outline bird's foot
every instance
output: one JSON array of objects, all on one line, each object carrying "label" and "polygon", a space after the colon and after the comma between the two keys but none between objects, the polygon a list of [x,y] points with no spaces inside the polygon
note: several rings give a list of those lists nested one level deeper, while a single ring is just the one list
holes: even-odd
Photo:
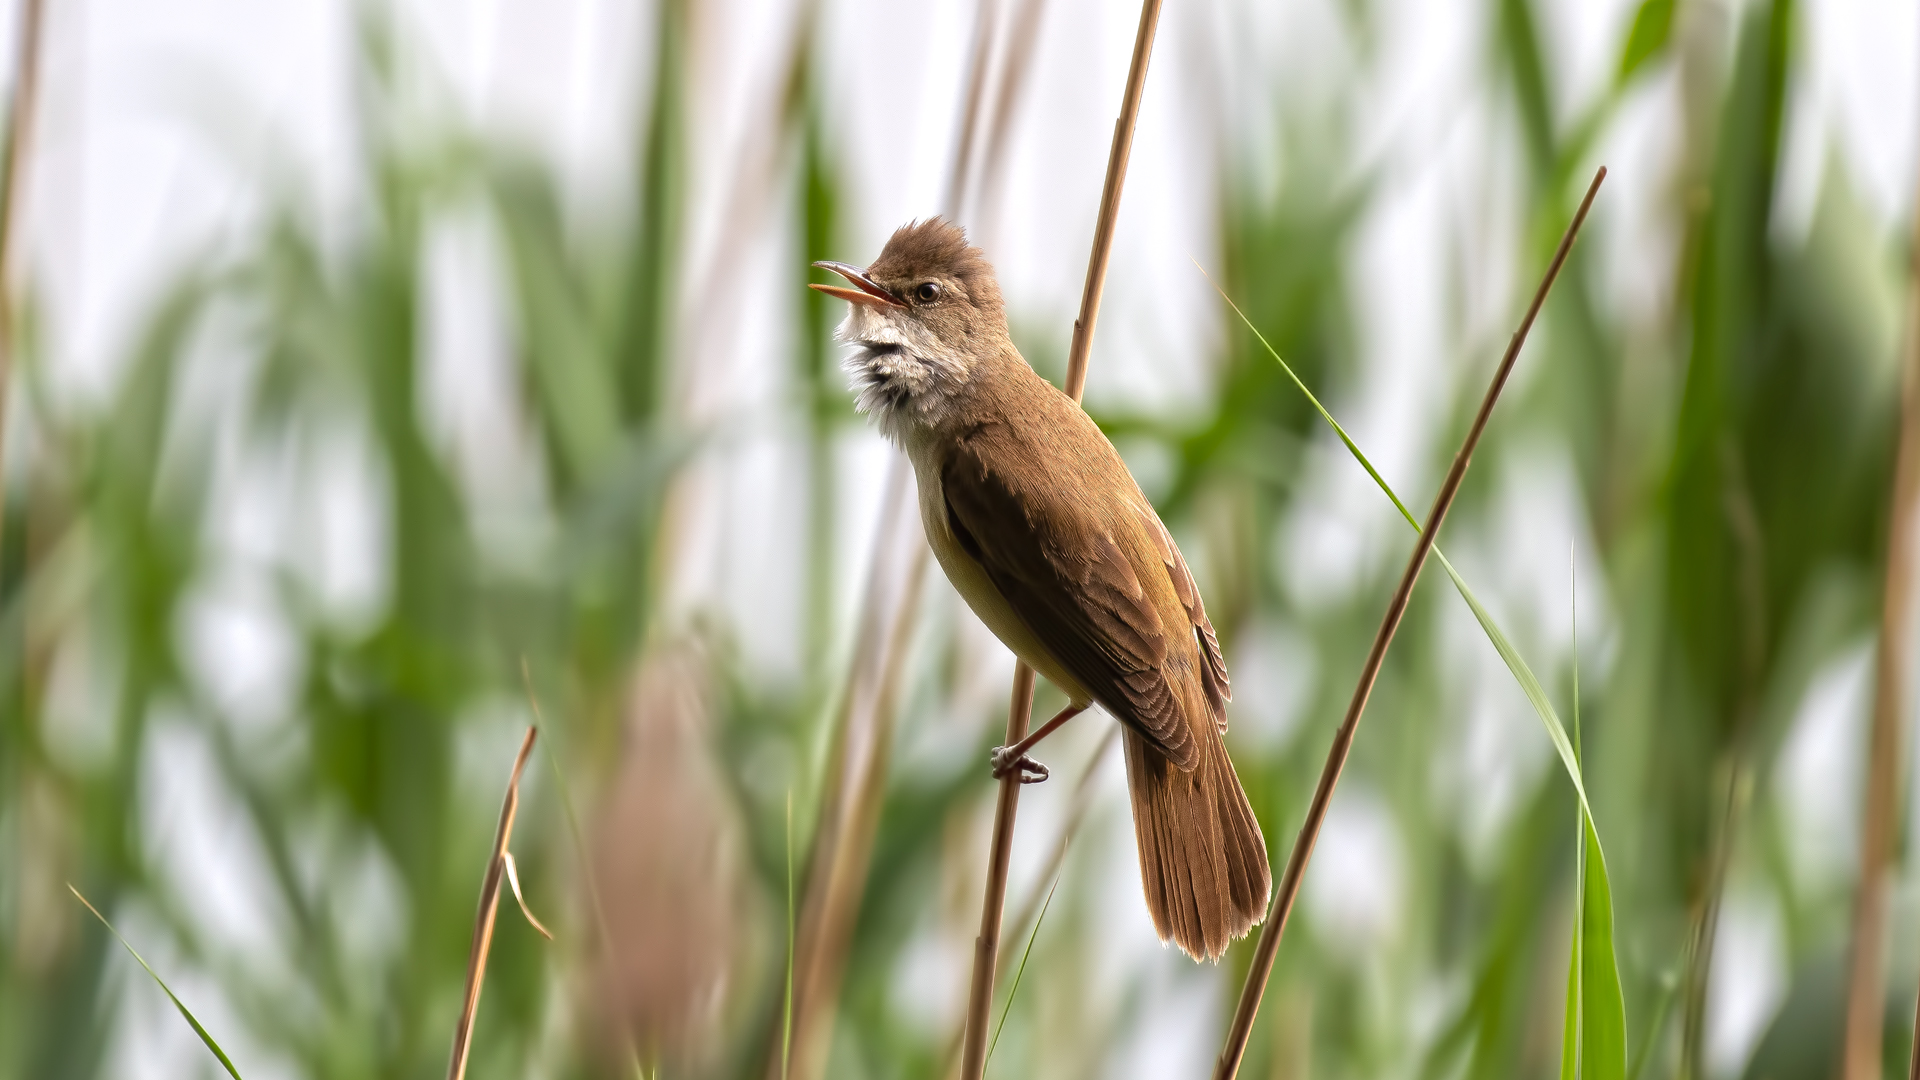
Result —
[{"label": "bird's foot", "polygon": [[1014,757],[1007,746],[995,747],[990,756],[993,778],[1000,779],[1011,773],[1018,772],[1020,784],[1034,784],[1048,780],[1050,773],[1048,767],[1025,754]]}]

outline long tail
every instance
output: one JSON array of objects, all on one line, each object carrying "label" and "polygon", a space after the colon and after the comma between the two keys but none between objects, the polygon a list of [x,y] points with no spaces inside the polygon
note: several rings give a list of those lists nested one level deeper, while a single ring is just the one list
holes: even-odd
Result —
[{"label": "long tail", "polygon": [[1272,884],[1263,835],[1217,731],[1208,723],[1200,761],[1191,772],[1183,772],[1129,727],[1123,731],[1128,777],[1146,903],[1162,941],[1171,940],[1194,959],[1217,960],[1232,942],[1262,920]]}]

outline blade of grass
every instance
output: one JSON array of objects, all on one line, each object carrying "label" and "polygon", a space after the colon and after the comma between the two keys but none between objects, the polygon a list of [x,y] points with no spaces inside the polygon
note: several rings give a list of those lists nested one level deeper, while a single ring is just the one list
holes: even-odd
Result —
[{"label": "blade of grass", "polygon": [[1061,873],[1056,873],[1032,930],[1018,966],[1000,1017],[987,1050],[986,1061],[990,1061],[1005,1026],[1035,942],[1061,878]]},{"label": "blade of grass", "polygon": [[1669,971],[1661,975],[1661,997],[1656,1005],[1640,1050],[1634,1057],[1627,1080],[1640,1080],[1670,1013],[1681,981],[1676,973]]},{"label": "blade of grass", "polygon": [[509,859],[508,850],[519,801],[519,782],[537,736],[537,727],[530,726],[517,753],[504,798],[492,853],[483,882],[468,963],[463,1007],[457,1025],[447,1073],[449,1080],[463,1080],[470,1051],[473,1027],[482,988],[498,906],[501,882]]},{"label": "blade of grass", "polygon": [[[1603,855],[1587,797],[1577,747],[1571,743],[1540,682],[1456,569],[1436,544],[1432,552],[1525,693],[1553,743],[1577,795],[1584,830],[1589,836],[1580,853],[1579,913],[1575,931],[1580,939],[1582,1001],[1590,1006],[1595,1022],[1609,1034],[1603,1048],[1595,1051],[1606,1063],[1599,1074],[1589,1068],[1587,1075],[1619,1076],[1611,1062],[1625,1056],[1624,1005],[1612,940],[1611,891]],[[1411,527],[1419,528],[1412,514],[1354,441],[1242,311],[1215,283],[1216,289],[1334,431]],[[1588,1029],[1582,1044],[1589,1048],[1600,1045]],[[1575,685],[1577,715],[1577,671]]]},{"label": "blade of grass", "polygon": [[[1543,723],[1577,792],[1583,811],[1591,813],[1574,749],[1540,682],[1436,543],[1431,550],[1518,682]],[[1260,332],[1233,300],[1200,268],[1202,272],[1284,372],[1335,432],[1349,451],[1413,529],[1420,530],[1420,525],[1408,508],[1350,436]]]},{"label": "blade of grass", "polygon": [[[1069,810],[1061,828],[1051,861],[1035,877],[1035,884],[1011,925],[1016,927],[1032,925],[1050,892],[1042,893],[1038,884],[1054,880],[1063,864],[1068,844],[1090,809],[1097,766],[1118,742],[1121,729],[1117,724],[1112,726],[1089,756],[1071,797]],[[950,1037],[943,1060],[945,1064],[939,1075],[949,1077],[957,1075],[965,1030],[958,1027]],[[995,961],[998,968],[1012,961],[1013,941],[1003,942],[1002,953]]]},{"label": "blade of grass", "polygon": [[[1570,933],[1568,983],[1563,1029],[1561,1080],[1574,1080],[1579,1074],[1582,1022],[1583,980],[1585,972],[1582,954],[1582,932],[1585,920],[1586,882],[1585,837],[1588,825],[1585,806],[1576,806],[1576,871],[1575,910]],[[1569,577],[1573,584],[1571,595],[1572,661],[1572,697],[1575,751],[1579,755],[1581,738],[1579,712],[1577,610],[1577,577]],[[1573,552],[1570,545],[1570,574],[1574,569]]]},{"label": "blade of grass", "polygon": [[76,887],[68,883],[69,890],[114,936],[168,996],[172,1003],[203,1043],[220,1062],[234,1080],[241,1080],[240,1075],[228,1056],[201,1023],[168,985],[94,905],[81,894]]},{"label": "blade of grass", "polygon": [[783,1080],[790,1074],[793,1011],[795,910],[794,889],[792,829],[792,790],[789,786],[786,800],[785,841],[787,890],[787,932],[785,1000],[783,1007],[783,1022],[781,1072]]},{"label": "blade of grass", "polygon": [[[1580,982],[1583,1013],[1606,1034],[1602,1040],[1593,1038],[1592,1025],[1582,1024],[1584,1053],[1597,1057],[1583,1073],[1616,1078],[1623,1072],[1626,1047],[1623,998],[1613,946],[1610,882],[1584,784],[1577,746],[1570,741],[1541,683],[1437,544],[1432,551],[1524,692],[1548,734],[1578,795],[1580,816],[1590,841],[1581,845],[1576,928],[1580,960]],[[1409,510],[1354,441],[1242,311],[1215,283],[1216,289],[1335,432],[1412,528],[1419,528]],[[1576,737],[1577,733],[1577,666],[1575,678]]]},{"label": "blade of grass", "polygon": [[[1562,1035],[1560,1080],[1575,1080],[1578,1074],[1577,1067],[1580,1027],[1580,929],[1582,920],[1577,909],[1572,927]],[[1584,814],[1576,841],[1584,851]],[[1579,903],[1580,889],[1576,885],[1576,909]]]},{"label": "blade of grass", "polygon": [[[1342,722],[1338,728],[1304,822],[1272,902],[1215,1071],[1216,1080],[1227,1080],[1237,1074],[1292,906],[1368,700],[1390,644],[1404,616],[1415,583],[1464,478],[1467,467],[1526,338],[1578,234],[1607,171],[1599,168],[1560,242],[1528,310],[1502,358],[1472,424],[1450,468],[1383,618]],[[1492,638],[1496,629],[1446,560],[1439,559]],[[1552,708],[1528,671],[1522,685],[1544,718]],[[1494,642],[1517,676],[1526,668],[1501,635]],[[1556,722],[1550,725],[1550,734],[1557,732],[1556,747],[1565,746],[1566,738]],[[1369,464],[1366,468],[1385,489],[1384,481]],[[1563,761],[1571,761],[1571,747],[1563,751]],[[1584,786],[1576,780],[1585,806]],[[1359,453],[1349,438],[1345,440],[1350,449]]]}]

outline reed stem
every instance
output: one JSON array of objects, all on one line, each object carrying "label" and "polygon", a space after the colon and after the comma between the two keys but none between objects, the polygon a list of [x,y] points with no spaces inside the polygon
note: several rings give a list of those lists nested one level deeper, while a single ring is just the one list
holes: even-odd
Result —
[{"label": "reed stem", "polygon": [[[885,789],[885,771],[910,637],[930,553],[924,542],[914,543],[911,554],[897,557],[912,527],[912,475],[903,456],[891,464],[875,546],[875,563],[866,584],[852,667],[836,721],[821,796],[820,819],[809,856],[797,939],[790,1052],[769,1055],[769,1075],[785,1078],[789,1055],[793,1075],[806,1080],[823,1072],[840,979],[864,887]],[[980,143],[1002,139],[1010,111],[1003,108],[988,121],[984,103],[995,38],[997,0],[985,0],[977,18],[942,208],[951,220],[980,188],[995,184],[998,164],[975,170]],[[1007,61],[1015,75],[1031,56],[1026,52]]]},{"label": "reed stem", "polygon": [[[1914,605],[1916,516],[1920,511],[1920,215],[1917,211],[1913,225],[1907,325],[1901,389],[1899,430],[1892,490],[1880,630],[1876,658],[1875,702],[1869,743],[1867,795],[1862,830],[1841,1080],[1881,1077],[1886,976],[1888,870],[1895,835],[1901,756],[1901,722],[1911,702],[1907,665],[1912,654]],[[1920,1039],[1909,1062],[1909,1077],[1920,1080]],[[1920,1032],[1920,1000],[1916,1001],[1916,1030]],[[1920,211],[1919,191],[1914,206]]]},{"label": "reed stem", "polygon": [[[1093,334],[1110,259],[1119,205],[1162,1],[1143,0],[1127,81],[1111,147],[1080,310],[1076,319],[1064,390],[1077,402],[1083,395]],[[1011,846],[1021,781],[1018,769],[1000,779],[979,936],[976,941],[963,1040],[961,1080],[980,1080],[984,1071],[987,1036]],[[1012,747],[1025,737],[1029,725],[1034,673],[1024,662],[1017,662],[1005,744]]]},{"label": "reed stem", "polygon": [[1378,676],[1388,648],[1404,616],[1413,589],[1440,528],[1458,492],[1471,459],[1530,330],[1572,246],[1606,173],[1604,166],[1598,170],[1573,219],[1566,230],[1520,326],[1513,335],[1460,450],[1456,454],[1382,620],[1345,715],[1337,731],[1307,813],[1270,908],[1214,1074],[1217,1080],[1230,1080],[1238,1072],[1291,909],[1357,731],[1357,727]]}]

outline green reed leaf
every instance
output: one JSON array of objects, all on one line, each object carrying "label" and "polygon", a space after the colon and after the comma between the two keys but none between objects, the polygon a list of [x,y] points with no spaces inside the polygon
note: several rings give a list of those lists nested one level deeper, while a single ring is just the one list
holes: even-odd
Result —
[{"label": "green reed leaf", "polygon": [[[1626,1065],[1624,1006],[1614,947],[1610,881],[1575,749],[1541,683],[1437,544],[1430,548],[1538,715],[1576,792],[1584,825],[1587,871],[1580,886],[1579,971],[1582,1029],[1582,1073],[1586,1080],[1624,1080]],[[1215,282],[1214,287],[1344,443],[1347,448],[1417,533],[1422,529],[1418,521],[1344,429],[1227,294]]]},{"label": "green reed leaf", "polygon": [[228,1056],[196,1017],[146,961],[106,918],[69,882],[68,889],[114,936],[168,996],[174,1006],[206,1046],[235,1080],[241,1080],[240,1075]]}]

